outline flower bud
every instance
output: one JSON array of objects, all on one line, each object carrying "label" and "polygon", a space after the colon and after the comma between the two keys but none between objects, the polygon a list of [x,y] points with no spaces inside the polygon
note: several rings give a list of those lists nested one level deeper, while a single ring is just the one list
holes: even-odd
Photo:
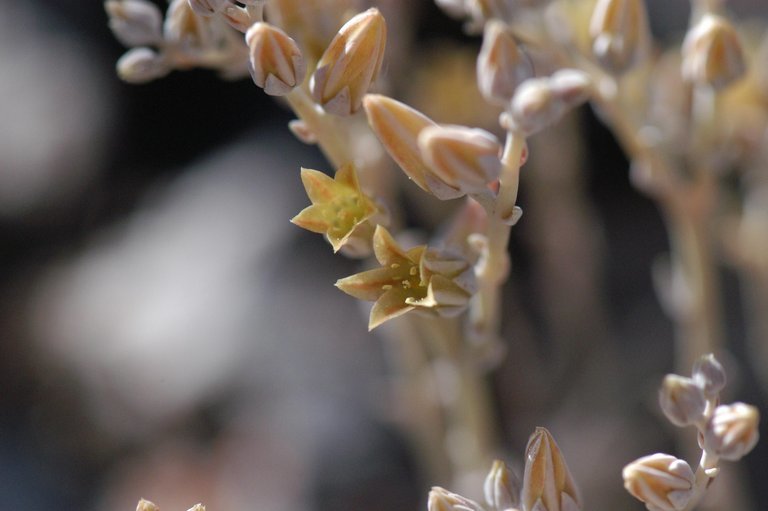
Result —
[{"label": "flower bud", "polygon": [[643,457],[625,466],[622,473],[626,490],[633,496],[646,504],[648,509],[654,511],[681,511],[686,507],[692,496],[695,477],[691,467],[685,461],[666,454],[658,453]]},{"label": "flower bud", "polygon": [[302,82],[305,74],[305,64],[302,54],[295,42],[280,29],[264,22],[257,22],[248,29],[245,38],[250,50],[250,69],[251,75],[256,85],[264,89],[267,94],[275,96],[281,96],[289,93]]},{"label": "flower bud", "polygon": [[371,84],[376,79],[382,64],[386,41],[386,26],[384,18],[377,9],[371,8],[349,20],[339,31],[330,44],[321,58],[310,82],[313,98],[328,112],[342,116],[350,115],[359,109],[363,98]]},{"label": "flower bud", "polygon": [[159,511],[159,507],[153,503],[145,499],[141,499],[137,504],[136,511]]},{"label": "flower bud", "polygon": [[709,398],[715,398],[725,386],[727,380],[725,371],[722,366],[712,353],[703,356],[694,364],[693,371],[693,379],[696,383],[703,391],[705,396]]},{"label": "flower bud", "polygon": [[730,405],[721,405],[717,407],[707,425],[704,436],[704,449],[726,460],[737,461],[753,449],[759,438],[758,426],[759,422],[759,413],[756,407],[738,402]]},{"label": "flower bud", "polygon": [[592,15],[589,28],[593,54],[597,60],[605,69],[616,74],[623,73],[633,66],[646,54],[649,40],[649,30],[646,11],[643,0],[598,0]]},{"label": "flower bud", "polygon": [[523,511],[576,511],[581,509],[581,498],[576,484],[554,439],[547,429],[538,426],[529,440],[526,450],[526,459],[525,470],[523,478],[521,500]]},{"label": "flower bud", "polygon": [[742,77],[746,71],[745,59],[737,31],[727,19],[711,14],[706,14],[687,34],[683,43],[682,52],[683,56],[682,73],[685,79],[696,84],[710,86],[716,90],[720,90]]},{"label": "flower bud", "polygon": [[108,0],[105,4],[105,9],[109,16],[109,26],[118,40],[123,44],[130,47],[148,45],[157,45],[162,39],[162,12],[153,4],[145,0]]},{"label": "flower bud", "polygon": [[511,100],[518,85],[525,80],[534,77],[533,65],[530,59],[517,44],[509,27],[503,22],[496,20],[492,20],[485,24],[483,43],[477,61],[477,70],[478,86],[485,99],[492,102],[504,104]]},{"label": "flower bud", "polygon": [[166,75],[170,70],[163,56],[151,49],[145,47],[135,48],[130,50],[121,57],[116,64],[118,76],[126,82],[138,84],[148,82]]},{"label": "flower bud", "polygon": [[485,480],[484,487],[484,493],[487,504],[494,510],[503,511],[519,507],[520,483],[518,478],[504,462],[499,460],[495,460],[490,471]]},{"label": "flower bud", "polygon": [[546,78],[526,80],[519,86],[512,100],[511,109],[511,118],[516,128],[529,135],[536,133],[559,120],[565,110],[565,106],[553,92]]},{"label": "flower bud", "polygon": [[432,172],[441,180],[450,186],[466,193],[479,193],[487,189],[487,185],[498,178],[501,168],[500,155],[502,148],[494,135],[481,129],[458,126],[431,126],[423,129],[417,137],[422,156]]},{"label": "flower bud", "polygon": [[429,493],[428,502],[428,511],[484,511],[482,507],[475,502],[460,495],[448,491],[440,487],[433,487]]},{"label": "flower bud", "polygon": [[200,503],[197,503],[199,504],[196,504],[191,508],[187,511],[206,511],[206,510],[205,506]]},{"label": "flower bud", "polygon": [[665,377],[659,392],[659,400],[660,406],[666,417],[675,425],[681,427],[697,423],[703,418],[706,407],[706,400],[702,390],[693,379],[671,374]]},{"label": "flower bud", "polygon": [[211,16],[222,10],[229,0],[188,0],[191,9],[197,14],[203,16]]},{"label": "flower bud", "polygon": [[402,103],[382,95],[368,94],[363,101],[369,124],[379,140],[390,155],[406,174],[410,178],[425,191],[434,195],[440,199],[446,200],[463,196],[463,192],[437,179],[423,158],[418,145],[418,136],[424,128],[436,125],[432,120],[416,110]]},{"label": "flower bud", "polygon": [[554,95],[568,108],[574,108],[581,105],[590,98],[592,91],[592,81],[589,75],[581,70],[573,69],[561,69],[553,74],[549,79],[549,85]]}]

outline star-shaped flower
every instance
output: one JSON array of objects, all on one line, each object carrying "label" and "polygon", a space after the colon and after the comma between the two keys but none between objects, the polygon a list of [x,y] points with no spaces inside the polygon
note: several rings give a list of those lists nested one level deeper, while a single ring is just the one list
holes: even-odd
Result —
[{"label": "star-shaped flower", "polygon": [[384,227],[377,226],[373,239],[373,247],[376,258],[382,267],[357,274],[337,281],[336,286],[344,292],[362,300],[375,301],[369,320],[369,330],[389,320],[414,310],[446,316],[457,315],[465,309],[475,287],[474,273],[470,264],[462,258],[421,245],[407,250],[402,249]]},{"label": "star-shaped flower", "polygon": [[333,179],[320,171],[301,168],[301,179],[312,204],[293,218],[290,222],[313,232],[324,234],[336,253],[354,237],[366,234],[361,231],[369,231],[367,235],[370,242],[372,227],[364,225],[371,219],[381,213],[375,202],[361,191],[356,172],[351,163],[340,167]]}]

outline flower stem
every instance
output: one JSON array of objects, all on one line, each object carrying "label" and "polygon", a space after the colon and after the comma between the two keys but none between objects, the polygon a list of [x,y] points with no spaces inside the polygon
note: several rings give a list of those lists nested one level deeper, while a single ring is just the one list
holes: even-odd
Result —
[{"label": "flower stem", "polygon": [[322,152],[336,169],[353,160],[348,148],[350,144],[346,140],[345,135],[346,131],[336,117],[323,111],[309,96],[302,87],[298,87],[285,96],[285,97],[294,112],[307,126],[312,133],[317,137],[317,143]]}]

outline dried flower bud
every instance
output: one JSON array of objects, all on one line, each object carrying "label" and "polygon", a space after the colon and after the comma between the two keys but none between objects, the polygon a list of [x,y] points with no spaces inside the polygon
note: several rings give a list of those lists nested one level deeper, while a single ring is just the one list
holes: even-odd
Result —
[{"label": "dried flower bud", "polygon": [[559,120],[565,111],[565,105],[553,92],[547,78],[528,79],[519,86],[512,100],[511,109],[511,118],[516,128],[529,135],[536,133]]},{"label": "dried flower bud", "polygon": [[109,26],[118,40],[123,44],[130,47],[148,45],[158,45],[162,40],[162,14],[155,4],[145,0],[108,0],[105,4],[105,9],[109,16]]},{"label": "dried flower bud", "polygon": [[440,487],[433,487],[429,493],[428,502],[428,511],[484,511],[482,507],[477,503],[460,495],[450,492]]},{"label": "dried flower bud", "polygon": [[665,377],[659,392],[659,400],[660,406],[666,417],[674,424],[681,427],[697,423],[703,419],[706,406],[706,400],[702,390],[693,379],[671,374]]},{"label": "dried flower bud", "polygon": [[441,126],[429,126],[420,132],[418,142],[423,158],[435,175],[441,180],[449,185],[466,193],[479,193],[487,189],[487,185],[498,178],[501,168],[500,155],[502,148],[495,136],[481,129],[458,126]]},{"label": "dried flower bud", "polygon": [[483,43],[477,61],[477,69],[478,87],[487,101],[504,104],[510,101],[518,85],[524,81],[535,76],[532,62],[525,52],[518,46],[510,29],[505,23],[497,20],[492,20],[485,24]]},{"label": "dried flower bud", "polygon": [[607,70],[617,74],[621,74],[631,68],[646,54],[649,40],[649,30],[644,0],[598,0],[592,15],[589,28],[593,54],[599,63]]},{"label": "dried flower bud", "polygon": [[512,471],[503,461],[495,460],[490,471],[485,480],[484,487],[484,493],[487,504],[494,510],[503,511],[519,507],[520,482],[516,475]]},{"label": "dried flower bud", "polygon": [[727,380],[725,371],[722,366],[712,353],[703,356],[694,364],[693,371],[693,379],[703,391],[705,396],[709,398],[714,398],[725,386]]},{"label": "dried flower bud", "polygon": [[423,158],[418,145],[418,136],[424,128],[437,125],[432,120],[416,110],[400,102],[382,95],[368,94],[364,100],[364,106],[370,126],[379,140],[390,155],[406,174],[410,178],[422,189],[444,200],[456,198],[462,196],[463,192],[437,179]]},{"label": "dried flower bud", "polygon": [[704,436],[704,449],[726,460],[737,461],[753,449],[759,438],[758,426],[759,422],[759,413],[756,407],[738,402],[730,405],[722,405],[717,407],[707,425]]},{"label": "dried flower bud", "polygon": [[629,464],[624,468],[622,473],[626,490],[633,496],[646,504],[647,508],[652,511],[682,511],[686,506],[692,497],[695,476],[690,466],[685,461],[666,454],[657,453],[652,455],[643,457]]},{"label": "dried flower bud", "polygon": [[126,82],[139,84],[148,82],[166,75],[170,70],[163,56],[148,47],[133,48],[123,55],[116,64],[118,76]]},{"label": "dried flower bud", "polygon": [[188,0],[191,9],[197,14],[203,16],[211,16],[219,12],[229,3],[228,0]]},{"label": "dried flower bud", "polygon": [[566,108],[574,108],[581,105],[589,99],[592,93],[592,81],[589,75],[581,70],[573,69],[563,69],[554,73],[549,79],[549,85],[554,95],[565,104]]},{"label": "dried flower bud", "polygon": [[159,507],[153,503],[145,499],[141,499],[137,504],[136,511],[159,511]]},{"label": "dried flower bud", "polygon": [[576,484],[554,439],[547,429],[538,426],[527,444],[525,470],[523,478],[521,499],[523,511],[576,511],[581,509],[581,498]]},{"label": "dried flower bud", "polygon": [[737,31],[727,19],[711,14],[706,14],[687,34],[683,43],[682,52],[683,56],[682,71],[683,77],[687,80],[697,84],[710,86],[719,91],[742,77],[746,71],[745,59]]},{"label": "dried flower bud", "polygon": [[275,96],[281,96],[289,93],[302,82],[306,71],[305,63],[300,50],[294,41],[280,29],[264,22],[257,22],[248,29],[245,38],[250,50],[250,67],[251,75],[256,85],[264,89],[267,94]]},{"label": "dried flower bud", "polygon": [[319,61],[317,68],[311,79],[310,86],[313,97],[328,112],[343,116],[352,114],[360,108],[363,98],[371,84],[376,79],[382,64],[386,41],[386,26],[384,18],[378,9],[372,8],[349,20],[338,32]]}]

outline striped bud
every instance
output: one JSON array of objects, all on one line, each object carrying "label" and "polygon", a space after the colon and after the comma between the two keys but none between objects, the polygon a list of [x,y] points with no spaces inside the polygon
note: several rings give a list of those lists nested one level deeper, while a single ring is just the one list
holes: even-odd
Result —
[{"label": "striped bud", "polygon": [[523,511],[578,511],[581,507],[581,499],[578,489],[561,452],[549,431],[542,427],[537,427],[530,439],[526,451],[526,462],[522,485],[521,503]]},{"label": "striped bud", "polygon": [[504,462],[499,460],[495,460],[490,471],[485,480],[484,487],[484,493],[486,502],[491,509],[503,511],[515,509],[519,506],[520,482],[518,478]]},{"label": "striped bud", "polygon": [[302,54],[294,40],[278,28],[263,22],[257,22],[248,29],[245,39],[249,47],[250,57],[250,70],[253,81],[269,95],[280,96],[287,94],[302,83],[305,73],[305,64]]},{"label": "striped bud", "polygon": [[378,9],[372,8],[349,20],[339,31],[330,44],[321,58],[310,82],[310,86],[313,97],[327,112],[342,116],[350,115],[359,109],[363,98],[371,84],[376,79],[382,64],[386,42],[386,26],[384,18]]},{"label": "striped bud", "polygon": [[211,16],[219,12],[229,3],[228,0],[188,0],[191,9],[197,14],[203,16]]},{"label": "striped bud", "polygon": [[737,461],[753,449],[759,438],[758,426],[759,422],[759,413],[756,407],[742,403],[733,403],[735,404],[718,406],[707,425],[704,436],[704,449],[726,460]]},{"label": "striped bud", "polygon": [[105,4],[105,9],[109,17],[109,26],[117,39],[123,44],[130,47],[159,44],[162,39],[162,14],[157,6],[145,0],[108,0]]},{"label": "striped bud", "polygon": [[632,496],[645,503],[648,509],[654,511],[680,511],[684,509],[690,500],[693,492],[694,474],[687,462],[670,455],[658,453],[641,458],[627,465],[622,472],[625,488]]},{"label": "striped bud", "polygon": [[438,179],[465,193],[479,193],[487,189],[487,185],[498,178],[501,169],[500,154],[502,148],[494,135],[481,129],[458,126],[431,126],[423,129],[418,136],[418,143],[423,159]]},{"label": "striped bud", "polygon": [[511,116],[516,128],[530,135],[540,131],[560,119],[565,110],[565,106],[556,96],[549,85],[548,79],[544,78],[526,80],[518,88],[512,100],[511,109]]},{"label": "striped bud", "polygon": [[706,406],[706,400],[702,390],[693,379],[671,374],[665,377],[659,392],[659,404],[666,417],[676,426],[682,427],[697,423],[703,419]]},{"label": "striped bud", "polygon": [[710,86],[716,90],[720,90],[742,77],[746,71],[745,59],[737,31],[727,19],[711,14],[706,14],[687,34],[683,43],[682,52],[683,56],[682,73],[685,79],[696,84]]},{"label": "striped bud", "polygon": [[448,491],[440,487],[433,487],[429,493],[428,502],[428,511],[484,511],[482,507],[477,503],[460,495]]},{"label": "striped bud", "polygon": [[146,83],[166,75],[171,70],[162,55],[149,48],[143,47],[131,49],[122,56],[116,64],[118,76],[124,81],[135,84]]},{"label": "striped bud", "polygon": [[647,52],[649,41],[649,30],[646,10],[643,0],[598,0],[592,15],[589,28],[593,54],[597,60],[605,69],[616,74],[624,73],[638,62]]},{"label": "striped bud", "polygon": [[555,97],[562,101],[567,108],[574,108],[581,105],[590,98],[592,91],[592,81],[589,75],[581,70],[573,69],[561,69],[553,74],[549,79],[549,85]]},{"label": "striped bud", "polygon": [[725,370],[712,353],[701,357],[694,365],[692,374],[694,380],[708,398],[715,398],[725,386],[727,380]]},{"label": "striped bud", "polygon": [[503,22],[496,20],[492,20],[485,24],[483,43],[477,61],[477,70],[478,86],[483,96],[490,102],[505,104],[511,100],[518,85],[525,80],[534,77],[533,65],[530,59],[517,44],[509,27]]}]

